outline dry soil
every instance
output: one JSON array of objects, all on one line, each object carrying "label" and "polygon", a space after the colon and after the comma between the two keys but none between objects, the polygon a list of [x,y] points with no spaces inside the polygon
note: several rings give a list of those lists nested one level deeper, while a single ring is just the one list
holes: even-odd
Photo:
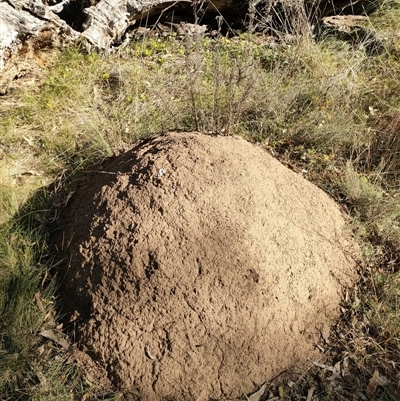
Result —
[{"label": "dry soil", "polygon": [[302,372],[309,360],[321,357],[315,345],[329,335],[329,328],[339,316],[339,305],[343,291],[355,278],[357,250],[343,215],[336,204],[324,192],[281,164],[261,148],[237,137],[211,136],[195,133],[171,133],[137,144],[133,149],[107,162],[95,173],[84,179],[63,215],[62,241],[58,244],[69,261],[63,269],[61,291],[70,329],[79,345],[104,372],[115,387],[122,388],[144,401],[167,399],[189,400],[232,399],[252,392],[265,382],[284,372]]}]

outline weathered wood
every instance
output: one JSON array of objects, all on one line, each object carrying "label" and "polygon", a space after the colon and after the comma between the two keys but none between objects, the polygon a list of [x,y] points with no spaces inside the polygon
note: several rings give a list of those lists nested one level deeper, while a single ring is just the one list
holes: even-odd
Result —
[{"label": "weathered wood", "polygon": [[[48,47],[55,47],[74,40],[80,35],[71,28],[52,11],[52,7],[45,6],[40,0],[12,0],[6,1],[0,0],[0,94],[5,94],[11,81],[21,76],[23,70],[26,70],[26,63],[22,60],[27,57],[28,51]],[[27,56],[22,59],[17,57],[20,52]]]},{"label": "weathered wood", "polygon": [[178,0],[174,2],[170,0],[102,0],[95,5],[83,10],[87,17],[83,26],[84,30],[82,36],[86,38],[90,44],[99,49],[106,49],[116,42],[120,41],[129,26],[134,25],[138,21],[152,15],[162,14],[167,15],[167,11],[178,5],[187,4],[188,12],[192,14],[186,16],[194,22],[201,22],[202,17],[207,13],[212,14],[227,26],[231,27],[233,19],[242,21],[242,28],[247,24],[256,28],[263,24],[267,25],[270,20],[270,14],[275,12],[275,5],[284,3],[290,11],[302,10],[301,18],[305,19],[301,0],[216,0],[212,1],[202,0]]},{"label": "weathered wood", "polygon": [[[212,13],[223,18],[228,26],[231,22],[230,18],[240,18],[249,25],[250,29],[265,28],[272,24],[272,28],[280,28],[276,24],[296,34],[310,34],[309,17],[306,12],[304,0],[216,0],[212,1],[202,0],[178,0],[174,2],[170,0],[100,0],[97,4],[85,9],[86,19],[82,36],[86,38],[90,44],[99,49],[106,49],[116,42],[120,41],[127,29],[139,20],[155,14],[160,14],[179,4],[188,4],[195,15],[195,23],[197,23],[197,16]],[[368,0],[320,0],[314,5],[319,9],[317,13],[320,17],[355,4],[370,1]]]},{"label": "weathered wood", "polygon": [[35,35],[40,30],[44,23],[44,21],[39,19],[24,11],[16,9],[6,2],[2,1],[0,5],[0,72],[4,67],[6,58],[9,58],[12,54],[16,52],[18,44],[22,38],[28,35]]},{"label": "weathered wood", "polygon": [[106,49],[113,43],[121,39],[127,28],[135,23],[139,19],[154,10],[165,4],[171,4],[171,0],[143,0],[139,1],[133,0],[102,0],[99,3],[84,10],[87,18],[83,26],[84,30],[82,34],[91,44],[100,49]]}]

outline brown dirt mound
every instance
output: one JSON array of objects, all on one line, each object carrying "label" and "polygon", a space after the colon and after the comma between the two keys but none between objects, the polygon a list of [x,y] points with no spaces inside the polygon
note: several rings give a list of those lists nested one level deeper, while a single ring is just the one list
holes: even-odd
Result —
[{"label": "brown dirt mound", "polygon": [[308,358],[318,358],[315,345],[337,317],[343,287],[354,280],[356,247],[347,232],[345,221],[337,205],[322,191],[285,167],[260,148],[236,137],[214,137],[193,133],[171,133],[138,145],[132,150],[112,160],[80,189],[65,214],[69,222],[63,233],[64,247],[70,258],[62,289],[67,312],[74,325],[77,340],[92,358],[104,367],[111,382],[119,388],[134,389],[141,400],[180,399],[190,400],[230,399],[253,391],[264,382],[289,369],[303,369]]}]

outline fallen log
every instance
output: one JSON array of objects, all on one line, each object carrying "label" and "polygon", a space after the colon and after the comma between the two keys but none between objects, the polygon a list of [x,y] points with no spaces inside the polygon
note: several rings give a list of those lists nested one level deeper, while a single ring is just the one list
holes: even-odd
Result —
[{"label": "fallen log", "polygon": [[28,53],[48,47],[59,47],[66,43],[74,41],[80,34],[70,27],[52,11],[52,8],[43,4],[40,0],[16,0],[4,1],[0,0],[0,94],[5,94],[11,81],[20,76],[22,70],[26,68],[26,64],[17,56],[24,54],[28,59]]}]

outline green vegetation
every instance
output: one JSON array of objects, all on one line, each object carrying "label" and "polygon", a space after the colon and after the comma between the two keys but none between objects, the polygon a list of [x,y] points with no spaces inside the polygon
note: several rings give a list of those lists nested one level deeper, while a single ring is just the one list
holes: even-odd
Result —
[{"label": "green vegetation", "polygon": [[[139,139],[171,130],[195,130],[224,134],[237,134],[263,145],[284,163],[288,164],[328,192],[348,210],[363,248],[366,262],[358,284],[343,306],[343,318],[329,344],[337,359],[348,358],[352,374],[357,378],[360,391],[365,391],[376,369],[387,381],[380,381],[375,397],[384,400],[398,400],[399,389],[391,384],[397,382],[400,368],[400,63],[400,3],[396,0],[387,0],[368,20],[368,34],[348,42],[323,34],[319,39],[282,37],[279,44],[269,42],[265,37],[246,34],[229,39],[158,37],[154,35],[140,39],[108,56],[82,53],[78,48],[70,48],[61,53],[39,89],[26,89],[10,95],[7,104],[0,106],[0,398],[6,400],[73,400],[106,399],[106,395],[83,377],[78,368],[69,362],[69,353],[58,344],[39,334],[47,329],[59,332],[56,310],[55,266],[46,244],[52,207],[75,173],[131,145]],[[311,371],[305,380],[295,386],[297,393],[280,387],[278,393],[295,400],[298,394],[306,395],[311,382],[320,389],[320,399],[338,399],[318,376],[318,384]],[[379,50],[371,50],[378,39]]]}]

